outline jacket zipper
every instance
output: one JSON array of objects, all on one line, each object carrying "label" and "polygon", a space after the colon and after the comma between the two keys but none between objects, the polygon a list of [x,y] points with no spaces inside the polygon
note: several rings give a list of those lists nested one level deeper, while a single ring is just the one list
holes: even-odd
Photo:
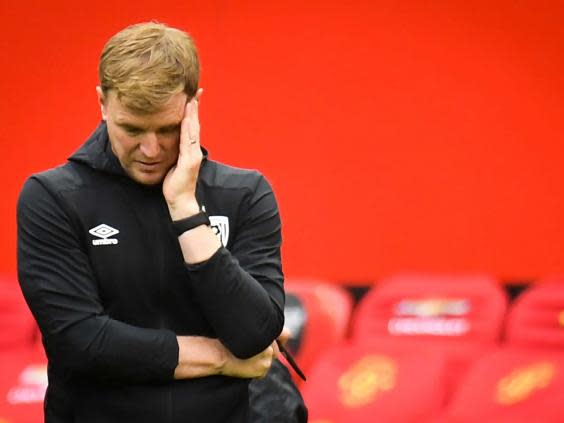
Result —
[{"label": "jacket zipper", "polygon": [[[162,248],[155,248],[155,254],[157,255],[158,275],[159,308],[159,329],[167,328],[164,316],[165,304],[165,279],[164,275],[165,263],[165,259]],[[164,398],[165,422],[173,423],[173,408],[172,385],[168,384]],[[155,214],[157,218],[157,221],[154,227],[158,228],[160,223],[166,222],[168,215],[162,212],[161,196],[157,196],[154,203],[155,207]],[[166,236],[163,230],[162,229],[158,235],[162,237]],[[162,245],[163,241],[155,243],[155,245]]]}]

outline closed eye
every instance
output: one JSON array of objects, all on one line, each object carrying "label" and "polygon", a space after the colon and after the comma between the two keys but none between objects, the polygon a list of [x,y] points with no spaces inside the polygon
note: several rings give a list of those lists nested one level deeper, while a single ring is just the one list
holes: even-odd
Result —
[{"label": "closed eye", "polygon": [[135,136],[141,134],[143,131],[141,129],[135,128],[125,128],[125,131],[130,135]]},{"label": "closed eye", "polygon": [[163,134],[172,134],[177,133],[180,129],[180,125],[169,125],[171,126],[166,126],[158,129],[158,133]]},{"label": "closed eye", "polygon": [[144,130],[141,128],[134,126],[126,124],[118,124],[124,131],[133,136],[141,134]]}]

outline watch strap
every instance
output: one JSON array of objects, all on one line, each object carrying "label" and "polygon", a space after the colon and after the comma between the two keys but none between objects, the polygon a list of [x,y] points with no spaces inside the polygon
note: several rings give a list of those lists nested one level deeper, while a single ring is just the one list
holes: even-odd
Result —
[{"label": "watch strap", "polygon": [[185,232],[195,228],[202,225],[210,226],[210,220],[208,216],[205,211],[200,211],[200,212],[192,216],[182,219],[174,221],[172,223],[174,230],[177,236],[181,235]]}]

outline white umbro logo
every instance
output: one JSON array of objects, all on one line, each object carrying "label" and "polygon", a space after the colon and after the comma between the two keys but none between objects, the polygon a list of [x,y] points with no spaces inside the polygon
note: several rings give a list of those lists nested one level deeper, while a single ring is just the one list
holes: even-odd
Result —
[{"label": "white umbro logo", "polygon": [[114,238],[108,238],[119,233],[119,230],[105,224],[101,224],[89,230],[89,233],[101,239],[92,240],[92,244],[96,246],[99,245],[111,245],[118,244],[118,240]]}]

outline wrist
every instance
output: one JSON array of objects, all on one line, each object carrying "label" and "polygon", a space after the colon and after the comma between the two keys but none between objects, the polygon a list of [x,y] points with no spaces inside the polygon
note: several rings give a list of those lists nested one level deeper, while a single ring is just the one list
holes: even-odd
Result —
[{"label": "wrist", "polygon": [[216,374],[219,375],[226,375],[226,374],[230,360],[230,353],[222,343],[218,340],[217,358],[215,363],[216,365]]},{"label": "wrist", "polygon": [[174,221],[184,219],[195,215],[200,212],[200,206],[195,198],[192,198],[184,200],[176,201],[172,203],[167,202],[168,207],[171,218]]},{"label": "wrist", "polygon": [[204,225],[210,227],[211,223],[209,218],[205,212],[202,211],[194,215],[178,220],[173,220],[172,223],[173,228],[177,236],[180,236],[187,232]]},{"label": "wrist", "polygon": [[174,373],[174,379],[182,379],[195,378],[223,374],[227,365],[229,353],[219,340],[215,339],[198,336],[177,336],[177,340],[179,348],[178,363]]}]

